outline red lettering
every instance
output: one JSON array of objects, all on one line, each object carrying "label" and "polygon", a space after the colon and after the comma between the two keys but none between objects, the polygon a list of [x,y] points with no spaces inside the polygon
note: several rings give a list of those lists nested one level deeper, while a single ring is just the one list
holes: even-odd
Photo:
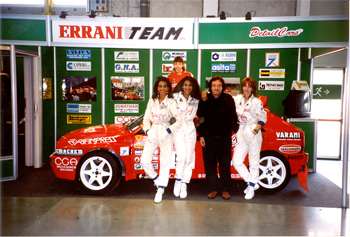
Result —
[{"label": "red lettering", "polygon": [[106,29],[106,37],[108,40],[109,36],[113,39],[115,39],[115,28],[117,27],[113,27],[113,32],[111,28],[112,27],[107,26],[105,27]]},{"label": "red lettering", "polygon": [[105,38],[102,30],[101,26],[96,26],[96,30],[93,38],[98,38],[95,36],[99,35],[98,39],[99,38],[100,39],[104,39]]},{"label": "red lettering", "polygon": [[79,36],[80,27],[78,26],[70,26],[70,38],[81,38],[80,34]]},{"label": "red lettering", "polygon": [[68,38],[69,36],[68,34],[67,36],[67,31],[69,28],[69,26],[67,25],[59,25],[60,31],[60,36],[58,37],[63,38]]},{"label": "red lettering", "polygon": [[81,26],[82,30],[82,38],[92,38],[91,33],[92,29],[91,26]]}]

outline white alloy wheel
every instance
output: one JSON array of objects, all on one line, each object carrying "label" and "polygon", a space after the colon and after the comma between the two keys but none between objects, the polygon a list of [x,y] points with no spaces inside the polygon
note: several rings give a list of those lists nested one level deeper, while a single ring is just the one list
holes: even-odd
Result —
[{"label": "white alloy wheel", "polygon": [[288,162],[284,156],[278,153],[271,152],[267,151],[268,152],[262,152],[259,164],[259,185],[265,189],[271,192],[276,192],[282,190],[289,182],[291,174],[290,167]]}]

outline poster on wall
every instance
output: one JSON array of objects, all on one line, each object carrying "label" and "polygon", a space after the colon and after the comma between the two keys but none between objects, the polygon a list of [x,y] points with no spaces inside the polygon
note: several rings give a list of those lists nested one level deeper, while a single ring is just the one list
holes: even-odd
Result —
[{"label": "poster on wall", "polygon": [[280,65],[280,53],[266,53],[265,56],[265,67],[279,67]]},{"label": "poster on wall", "polygon": [[96,77],[90,77],[68,76],[63,76],[62,83],[62,99],[65,101],[96,101]]},{"label": "poster on wall", "polygon": [[259,90],[282,90],[283,92],[284,88],[284,81],[259,81]]},{"label": "poster on wall", "polygon": [[[226,93],[232,96],[235,96],[239,94],[240,92],[240,78],[235,78],[231,77],[229,78],[223,77],[223,79],[225,82],[226,88],[224,89],[224,93]],[[209,82],[211,79],[211,77],[206,77],[206,90],[209,91]]]},{"label": "poster on wall", "polygon": [[285,69],[259,69],[259,78],[285,78]]},{"label": "poster on wall", "polygon": [[144,101],[144,77],[122,77],[112,76],[111,79],[111,99],[112,101],[117,100],[129,101],[133,100],[140,101]]}]

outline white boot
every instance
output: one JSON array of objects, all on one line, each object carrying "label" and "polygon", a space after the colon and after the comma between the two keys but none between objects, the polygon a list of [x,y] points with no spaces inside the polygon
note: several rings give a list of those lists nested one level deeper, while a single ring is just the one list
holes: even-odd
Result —
[{"label": "white boot", "polygon": [[162,202],[162,196],[164,192],[164,188],[158,188],[157,192],[155,196],[154,201],[155,203],[159,203]]},{"label": "white boot", "polygon": [[175,181],[173,193],[174,193],[175,197],[179,197],[180,193],[181,183],[181,181]]},{"label": "white boot", "polygon": [[[258,186],[260,185],[256,183],[254,187],[254,191],[259,189],[260,186]],[[249,186],[249,182],[247,187],[244,191],[245,194],[247,194]]]},{"label": "white boot", "polygon": [[187,184],[185,183],[181,183],[180,196],[180,198],[186,198],[187,196]]},{"label": "white boot", "polygon": [[254,196],[254,187],[252,186],[248,186],[247,190],[248,188],[246,195],[245,194],[245,199],[249,200],[253,198]]},{"label": "white boot", "polygon": [[154,182],[154,187],[155,185],[158,189],[159,183],[159,178],[157,175],[157,178],[153,180]]}]

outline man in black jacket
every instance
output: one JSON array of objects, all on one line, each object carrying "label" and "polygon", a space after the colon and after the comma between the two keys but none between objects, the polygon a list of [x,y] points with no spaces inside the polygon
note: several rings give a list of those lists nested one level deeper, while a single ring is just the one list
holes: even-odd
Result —
[{"label": "man in black jacket", "polygon": [[[233,98],[229,95],[224,93],[225,83],[221,76],[215,76],[210,80],[208,98],[206,101],[200,101],[197,113],[198,117],[204,117],[204,122],[198,129],[198,133],[200,138],[200,142],[202,146],[204,163],[206,176],[210,190],[210,192],[207,198],[214,199],[220,190],[224,199],[230,199],[229,188],[230,190],[231,179],[230,164],[231,160],[232,140],[231,138],[232,132],[236,132],[237,128],[237,117],[235,105]],[[220,181],[217,174],[217,173],[217,162],[219,164]]]}]

